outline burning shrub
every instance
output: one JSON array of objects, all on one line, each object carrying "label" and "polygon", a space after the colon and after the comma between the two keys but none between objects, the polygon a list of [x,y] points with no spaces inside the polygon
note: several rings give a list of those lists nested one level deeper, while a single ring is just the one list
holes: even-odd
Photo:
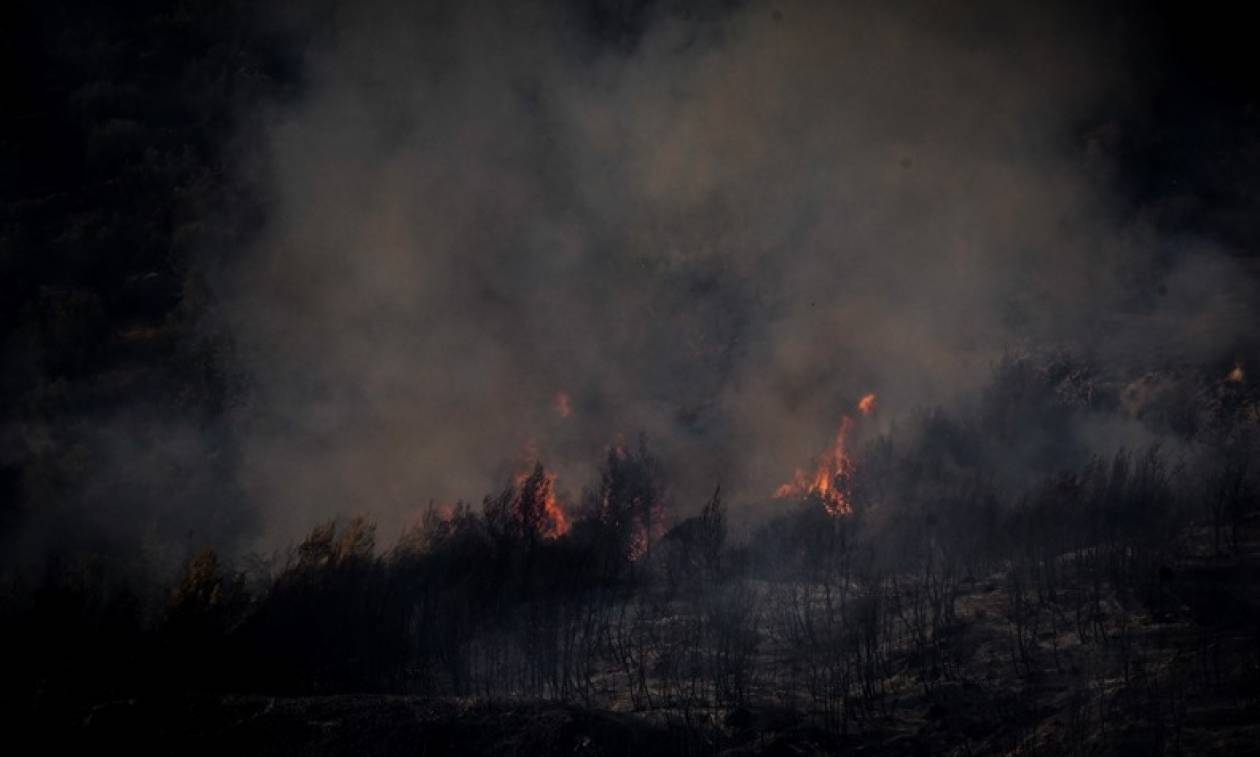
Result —
[{"label": "burning shrub", "polygon": [[606,556],[606,574],[614,578],[623,574],[627,567],[637,562],[648,554],[654,541],[663,534],[665,522],[663,478],[659,462],[647,451],[646,443],[642,438],[637,451],[618,446],[609,449],[602,468],[599,489],[586,495],[586,516],[594,523],[599,552]]},{"label": "burning shrub", "polygon": [[501,538],[519,539],[529,543],[534,543],[543,539],[554,539],[566,534],[570,529],[569,518],[558,500],[555,486],[556,476],[546,470],[541,462],[535,462],[531,472],[519,474],[510,485],[495,497],[487,497],[483,503],[483,511],[490,530]]}]

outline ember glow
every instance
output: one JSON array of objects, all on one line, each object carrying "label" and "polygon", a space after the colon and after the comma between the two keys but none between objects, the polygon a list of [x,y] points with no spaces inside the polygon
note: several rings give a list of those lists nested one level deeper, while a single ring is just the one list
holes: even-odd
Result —
[{"label": "ember glow", "polygon": [[636,523],[631,532],[626,554],[628,560],[633,563],[639,562],[650,552],[652,545],[660,540],[668,530],[663,510],[658,503],[652,506],[654,518],[650,523],[642,522]]},{"label": "ember glow", "polygon": [[858,409],[863,416],[870,416],[878,409],[878,399],[876,393],[868,393],[861,398],[858,403]]},{"label": "ember glow", "polygon": [[1241,364],[1235,364],[1234,368],[1226,375],[1226,381],[1232,383],[1243,383],[1245,375]]},{"label": "ember glow", "polygon": [[572,412],[571,400],[569,395],[565,391],[556,392],[552,405],[554,412],[562,418],[569,418]]}]

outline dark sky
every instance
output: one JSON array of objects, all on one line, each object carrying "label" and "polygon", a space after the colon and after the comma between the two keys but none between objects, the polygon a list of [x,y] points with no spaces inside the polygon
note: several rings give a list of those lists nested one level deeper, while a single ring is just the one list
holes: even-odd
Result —
[{"label": "dark sky", "polygon": [[1200,234],[1219,239],[1243,255],[1253,255],[1258,241],[1255,209],[1259,160],[1256,148],[1258,110],[1255,55],[1244,13],[1230,4],[1139,3],[1126,10],[1133,19],[1120,27],[1129,37],[1138,39],[1136,99],[1131,103],[1121,103],[1114,117],[1130,131],[1115,149],[1119,188],[1136,206],[1157,205],[1168,209],[1165,222],[1172,231]]},{"label": "dark sky", "polygon": [[[1213,371],[1253,355],[1260,157],[1252,44],[1242,15],[1229,4],[779,3],[100,3],[12,3],[3,13],[6,114],[0,127],[0,300],[4,362],[0,476],[5,531],[34,552],[73,533],[104,539],[284,541],[335,512],[373,511],[389,532],[430,499],[479,499],[531,453],[545,456],[574,496],[605,445],[645,434],[673,465],[676,496],[690,509],[717,479],[752,503],[824,442],[859,395],[876,390],[884,400],[874,434],[921,405],[965,403],[1003,352],[1061,346],[1095,358],[1119,379],[1189,363]],[[1138,433],[1119,427],[1104,434],[1109,443]],[[569,397],[569,417],[554,411],[557,393]]]}]

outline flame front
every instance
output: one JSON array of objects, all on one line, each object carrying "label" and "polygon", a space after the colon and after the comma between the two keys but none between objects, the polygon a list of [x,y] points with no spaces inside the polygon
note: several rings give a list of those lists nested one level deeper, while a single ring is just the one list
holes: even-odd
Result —
[{"label": "flame front", "polygon": [[[774,494],[775,498],[796,498],[817,497],[823,504],[828,514],[834,517],[841,517],[852,513],[853,508],[849,497],[848,484],[854,472],[854,465],[847,451],[847,440],[853,426],[853,419],[846,415],[842,419],[833,444],[818,460],[812,474],[798,468],[793,475],[793,480],[778,487]],[[863,396],[857,404],[858,411],[864,416],[871,416],[878,407],[877,394],[870,393]]]},{"label": "flame front", "polygon": [[[571,528],[571,524],[564,508],[560,502],[556,493],[556,474],[550,471],[544,471],[542,480],[537,488],[536,495],[541,505],[541,533],[545,538],[552,539],[558,538],[568,533]],[[523,496],[533,474],[529,469],[517,474],[514,480],[515,487]]]},{"label": "flame front", "polygon": [[812,475],[799,468],[795,471],[792,482],[781,485],[774,493],[775,498],[802,498],[815,496],[822,502],[829,515],[840,517],[853,512],[844,484],[852,476],[853,466],[846,449],[848,435],[852,427],[852,419],[846,415],[842,420],[834,442],[830,449],[820,457]]},{"label": "flame front", "polygon": [[555,485],[556,475],[549,471],[546,475],[547,484],[543,500],[544,510],[548,523],[547,535],[554,538],[562,536],[568,533],[571,527],[567,514],[558,499]]}]

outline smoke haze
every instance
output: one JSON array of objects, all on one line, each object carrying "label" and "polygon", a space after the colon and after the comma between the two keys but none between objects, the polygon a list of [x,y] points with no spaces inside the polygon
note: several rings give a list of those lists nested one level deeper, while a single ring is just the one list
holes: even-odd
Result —
[{"label": "smoke haze", "polygon": [[[646,445],[663,465],[675,518],[697,510],[719,483],[737,521],[783,510],[772,494],[833,444],[844,415],[853,416],[852,454],[883,433],[909,444],[934,407],[964,422],[980,417],[1004,355],[1072,355],[1104,397],[1084,411],[1021,426],[986,453],[985,468],[1014,491],[1088,453],[1159,444],[1190,456],[1197,403],[1237,365],[1240,392],[1254,382],[1260,148],[1239,40],[1215,15],[1094,3],[621,2],[207,3],[173,13],[141,3],[120,11],[63,0],[21,9],[3,71],[17,73],[0,150],[0,537],[5,563],[32,565],[82,549],[178,567],[189,551],[210,544],[227,554],[281,550],[331,516],[368,514],[387,543],[431,504],[477,503],[541,459],[556,476],[561,502],[576,506],[610,445]],[[875,392],[879,410],[862,418],[855,404]]]},{"label": "smoke haze", "polygon": [[[216,281],[221,310],[237,340],[250,388],[237,416],[245,496],[263,508],[265,539],[292,539],[318,518],[359,511],[377,514],[387,531],[436,501],[473,500],[505,483],[512,464],[532,450],[560,473],[561,487],[575,494],[608,444],[644,435],[672,466],[675,498],[689,509],[719,479],[739,499],[764,500],[795,466],[814,455],[863,392],[880,393],[883,424],[917,406],[954,402],[975,391],[1004,350],[1052,344],[1128,365],[1224,359],[1253,312],[1249,278],[1209,243],[1167,238],[1110,194],[1100,115],[1109,99],[1132,97],[1134,51],[1108,38],[1106,25],[1082,12],[930,4],[755,3],[684,15],[661,7],[645,14],[626,45],[599,44],[581,15],[544,4],[453,3],[415,10],[379,3],[336,9],[307,60],[302,95],[269,111],[251,159],[264,185],[266,220],[258,240]],[[554,410],[558,392],[570,398],[567,418]]]}]

